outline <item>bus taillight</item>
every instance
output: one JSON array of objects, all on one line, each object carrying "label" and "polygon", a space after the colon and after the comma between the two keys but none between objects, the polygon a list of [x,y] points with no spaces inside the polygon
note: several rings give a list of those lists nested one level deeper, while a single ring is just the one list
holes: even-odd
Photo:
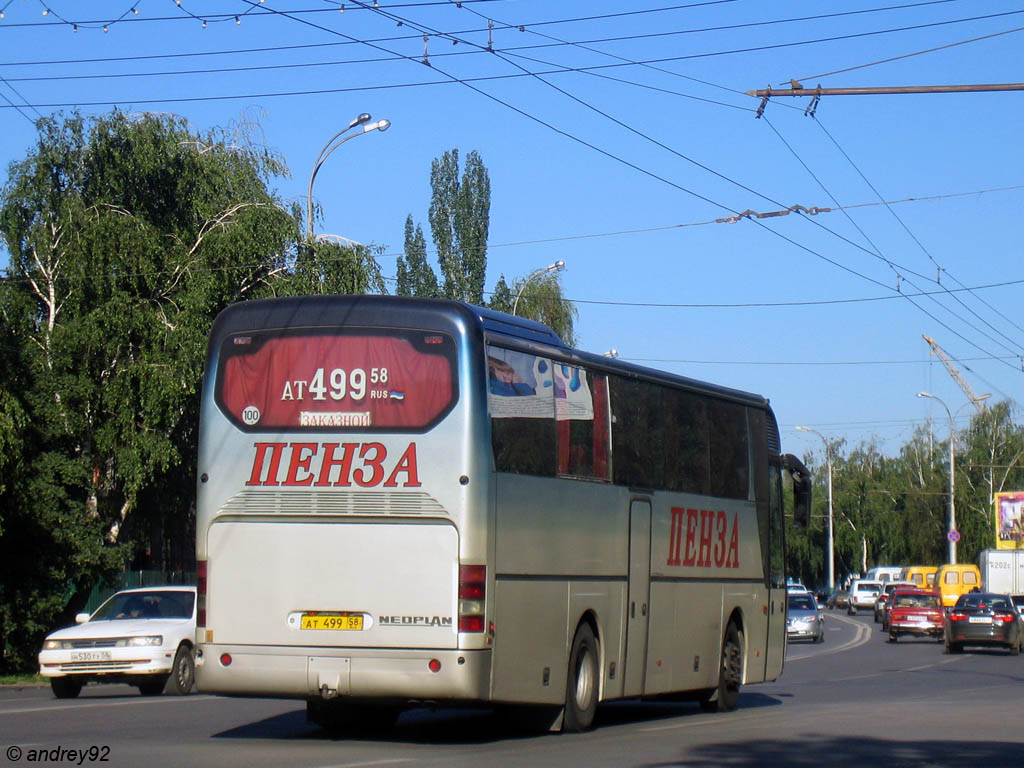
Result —
[{"label": "bus taillight", "polygon": [[480,565],[460,565],[459,571],[458,610],[458,632],[482,633],[484,629],[484,614],[486,583],[486,566]]},{"label": "bus taillight", "polygon": [[197,561],[197,598],[198,602],[197,611],[197,626],[206,626],[207,621],[206,614],[207,574],[207,560]]}]

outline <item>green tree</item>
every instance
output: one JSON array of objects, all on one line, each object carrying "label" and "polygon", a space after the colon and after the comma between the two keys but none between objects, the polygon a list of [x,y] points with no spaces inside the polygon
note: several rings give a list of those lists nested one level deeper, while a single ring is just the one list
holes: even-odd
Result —
[{"label": "green tree", "polygon": [[488,307],[496,311],[507,313],[512,313],[514,302],[514,295],[506,281],[503,273],[496,284],[489,303]]},{"label": "green tree", "polygon": [[426,243],[421,226],[414,225],[411,215],[406,218],[404,238],[404,255],[397,258],[397,295],[436,298],[440,296],[436,275],[428,262]]},{"label": "green tree", "polygon": [[[195,448],[199,393],[208,328],[217,312],[231,302],[267,293],[276,279],[291,274],[291,258],[298,235],[298,217],[266,189],[269,180],[287,172],[278,158],[234,131],[191,132],[182,120],[165,116],[129,117],[118,112],[88,121],[77,115],[39,120],[37,142],[24,160],[12,164],[0,200],[0,227],[11,261],[0,295],[3,338],[17,349],[19,371],[9,395],[24,407],[25,418],[6,422],[5,444],[20,444],[22,465],[15,475],[6,474],[4,535],[0,541],[0,601],[8,665],[30,665],[42,634],[80,609],[96,581],[152,545],[140,540],[155,519],[189,515],[181,506],[194,488]],[[16,410],[8,398],[0,407],[8,416]]]},{"label": "green tree", "polygon": [[936,565],[945,561],[945,535],[947,527],[947,509],[946,502],[948,498],[947,469],[936,465],[942,447],[935,445],[927,427],[919,427],[900,451],[900,478],[895,484],[904,490],[901,508],[903,519],[903,532],[908,564]]},{"label": "green tree", "polygon": [[359,244],[351,245],[321,240],[314,243],[304,243],[298,246],[296,257],[290,270],[283,272],[262,291],[276,295],[349,294],[386,293],[385,285],[376,256],[382,250]]},{"label": "green tree", "polygon": [[430,180],[432,195],[428,216],[443,281],[443,292],[445,297],[479,305],[483,304],[490,203],[490,180],[482,159],[476,151],[470,151],[466,157],[465,167],[460,180],[458,148],[445,152],[432,162]]},{"label": "green tree", "polygon": [[575,329],[578,318],[578,310],[572,302],[564,298],[558,271],[553,271],[532,279],[527,286],[525,278],[515,280],[512,296],[519,296],[517,305],[513,299],[516,315],[533,319],[544,323],[557,333],[568,346],[576,345],[576,334]]},{"label": "green tree", "polygon": [[977,562],[979,551],[996,546],[993,500],[995,493],[1024,489],[1024,428],[1013,422],[1010,404],[1005,401],[994,404],[974,416],[966,432],[959,436],[957,447],[956,507],[958,528],[961,532],[963,543],[958,545],[958,560]]}]

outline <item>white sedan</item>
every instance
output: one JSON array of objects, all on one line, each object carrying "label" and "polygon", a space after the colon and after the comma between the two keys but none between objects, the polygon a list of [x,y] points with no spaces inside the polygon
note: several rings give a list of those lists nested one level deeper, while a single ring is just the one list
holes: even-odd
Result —
[{"label": "white sedan", "polygon": [[136,685],[142,695],[160,695],[166,687],[177,694],[187,694],[195,683],[193,645],[196,626],[196,587],[174,586],[124,590],[113,595],[91,615],[83,614],[76,616],[77,625],[58,630],[47,637],[39,655],[40,675],[49,679],[56,698],[75,698],[86,682],[115,682]]}]

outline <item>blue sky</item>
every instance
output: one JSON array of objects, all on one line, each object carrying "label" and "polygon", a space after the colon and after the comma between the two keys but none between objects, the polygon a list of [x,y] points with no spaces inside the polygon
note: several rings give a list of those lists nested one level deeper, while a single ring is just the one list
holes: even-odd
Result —
[{"label": "blue sky", "polygon": [[[944,408],[914,395],[924,389],[943,399],[964,425],[973,408],[921,337],[927,333],[944,348],[976,393],[1018,400],[1024,380],[1024,263],[1018,230],[1024,198],[1023,92],[824,97],[808,117],[809,98],[773,97],[758,120],[759,99],[743,92],[796,81],[825,88],[1018,82],[1023,56],[1024,3],[971,0],[830,3],[741,0],[701,2],[592,2],[383,0],[379,3],[317,0],[102,0],[0,0],[0,159],[3,169],[32,147],[36,117],[77,107],[84,113],[155,111],[183,115],[196,130],[258,121],[257,136],[285,158],[293,176],[276,182],[280,196],[303,203],[312,163],[327,140],[361,111],[392,121],[390,131],[359,136],[333,154],[317,175],[314,195],[324,214],[316,230],[386,247],[382,271],[392,277],[407,214],[427,227],[430,161],[447,149],[478,150],[491,175],[492,193],[488,288],[563,259],[563,292],[578,302],[580,347],[765,395],[776,409],[786,451],[821,453],[820,439],[794,430],[799,423],[854,443],[874,439],[891,454],[929,417],[940,439],[949,431]],[[719,222],[747,211],[769,213],[798,205],[820,212]]]}]

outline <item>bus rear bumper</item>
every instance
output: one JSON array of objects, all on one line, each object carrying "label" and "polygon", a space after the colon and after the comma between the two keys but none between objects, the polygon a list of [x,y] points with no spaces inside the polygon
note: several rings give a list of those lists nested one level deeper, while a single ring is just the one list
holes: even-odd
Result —
[{"label": "bus rear bumper", "polygon": [[491,650],[414,650],[353,648],[337,649],[301,647],[204,644],[198,647],[196,655],[196,684],[201,692],[225,695],[300,699],[340,697],[415,700],[487,701],[489,697]]}]

